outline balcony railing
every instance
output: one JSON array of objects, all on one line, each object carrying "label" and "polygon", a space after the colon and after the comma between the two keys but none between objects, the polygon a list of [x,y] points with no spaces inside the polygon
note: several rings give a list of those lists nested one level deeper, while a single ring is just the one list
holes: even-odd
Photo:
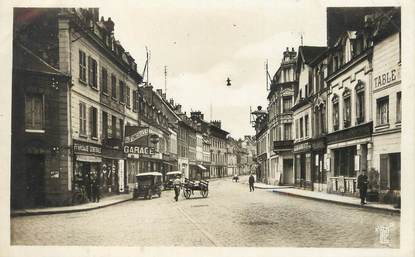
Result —
[{"label": "balcony railing", "polygon": [[291,151],[293,150],[293,140],[281,140],[277,141],[274,141],[274,145],[273,150],[274,152]]},{"label": "balcony railing", "polygon": [[332,188],[331,187],[332,192],[344,193],[347,194],[352,194],[356,192],[356,188],[357,180],[355,177],[348,177],[340,176],[338,177],[330,177]]}]

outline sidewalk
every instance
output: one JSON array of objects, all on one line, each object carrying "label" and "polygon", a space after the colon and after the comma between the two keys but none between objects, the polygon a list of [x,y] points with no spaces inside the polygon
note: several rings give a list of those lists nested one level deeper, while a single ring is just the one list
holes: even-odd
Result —
[{"label": "sidewalk", "polygon": [[[276,186],[264,184],[264,183],[257,182],[254,184],[255,188],[272,190],[273,192],[287,195],[306,198],[315,200],[331,202],[333,203],[347,205],[362,208],[390,212],[400,214],[400,209],[394,208],[393,204],[386,204],[374,202],[368,202],[367,204],[363,205],[360,204],[360,198],[330,194],[322,192],[311,191],[300,189],[295,188],[292,186]],[[248,182],[244,180],[243,184],[248,184]]]},{"label": "sidewalk", "polygon": [[27,209],[11,210],[10,216],[14,217],[18,216],[41,215],[51,214],[68,213],[74,212],[87,211],[102,208],[124,202],[132,199],[132,193],[127,194],[123,194],[111,196],[106,197],[101,199],[99,203],[94,203],[94,202],[77,205],[73,206],[51,207],[39,208]]}]

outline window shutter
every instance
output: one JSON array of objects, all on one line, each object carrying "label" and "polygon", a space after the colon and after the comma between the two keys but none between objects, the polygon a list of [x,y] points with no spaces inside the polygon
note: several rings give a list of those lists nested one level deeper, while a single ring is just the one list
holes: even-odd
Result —
[{"label": "window shutter", "polygon": [[381,154],[380,157],[380,189],[388,189],[389,162],[389,155],[385,154]]},{"label": "window shutter", "polygon": [[92,85],[92,59],[89,55],[88,57],[88,83],[91,87]]},{"label": "window shutter", "polygon": [[90,107],[89,110],[90,115],[89,124],[89,131],[92,138],[93,135],[93,128],[94,112],[93,107]]}]

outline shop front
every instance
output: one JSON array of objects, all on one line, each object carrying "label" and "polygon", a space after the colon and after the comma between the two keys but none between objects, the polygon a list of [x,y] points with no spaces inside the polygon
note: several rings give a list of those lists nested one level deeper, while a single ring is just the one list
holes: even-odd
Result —
[{"label": "shop front", "polygon": [[295,173],[296,177],[295,184],[296,186],[304,189],[308,189],[312,190],[313,188],[312,178],[311,163],[312,159],[311,144],[309,141],[302,141],[302,142],[294,144],[294,148],[293,152],[295,157]]},{"label": "shop front", "polygon": [[327,191],[327,173],[325,167],[325,160],[324,162],[326,151],[326,143],[324,137],[320,137],[312,140],[311,142],[312,154],[312,171],[313,189],[314,191],[325,192]]},{"label": "shop front", "polygon": [[345,130],[337,131],[327,135],[327,153],[325,161],[326,161],[327,177],[327,192],[346,195],[358,196],[357,182],[357,178],[361,173],[365,173],[369,178],[369,187],[371,187],[371,171],[373,151],[371,133],[372,135],[372,123],[370,122]]},{"label": "shop front", "polygon": [[78,193],[82,192],[89,201],[93,200],[92,199],[92,179],[96,177],[100,178],[100,182],[102,186],[102,180],[103,172],[101,172],[102,154],[102,149],[101,145],[75,140],[73,140],[74,167],[73,182],[73,192]]}]

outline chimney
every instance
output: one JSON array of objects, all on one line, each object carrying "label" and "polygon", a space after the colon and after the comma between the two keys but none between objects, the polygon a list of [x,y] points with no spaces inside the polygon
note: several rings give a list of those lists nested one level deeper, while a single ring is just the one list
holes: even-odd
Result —
[{"label": "chimney", "polygon": [[169,102],[171,106],[175,107],[174,106],[174,99],[172,98],[170,98]]},{"label": "chimney", "polygon": [[166,93],[162,93],[162,98],[166,100]]},{"label": "chimney", "polygon": [[181,113],[181,107],[183,107],[179,104],[177,104],[175,108],[177,112]]},{"label": "chimney", "polygon": [[162,95],[162,89],[156,89],[157,95],[158,93],[161,97]]},{"label": "chimney", "polygon": [[114,29],[114,23],[111,19],[110,16],[107,21],[104,21],[104,25],[109,33],[113,33]]},{"label": "chimney", "polygon": [[221,121],[219,120],[215,120],[211,122],[213,126],[214,126],[220,129],[221,127]]}]

